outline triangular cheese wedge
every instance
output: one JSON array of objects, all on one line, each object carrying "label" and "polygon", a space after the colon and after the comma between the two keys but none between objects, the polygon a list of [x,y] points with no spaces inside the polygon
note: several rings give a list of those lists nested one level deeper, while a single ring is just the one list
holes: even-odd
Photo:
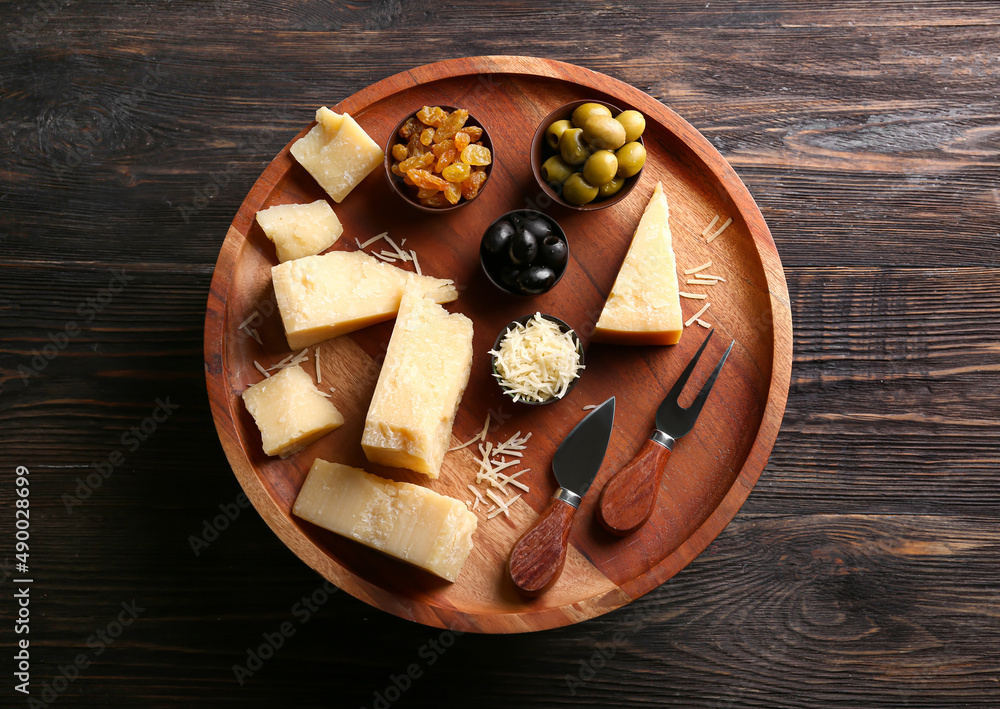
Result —
[{"label": "triangular cheese wedge", "polygon": [[679,288],[669,222],[669,207],[661,183],[657,183],[633,237],[632,242],[595,329],[593,341],[629,345],[672,345],[678,342],[683,331],[683,321],[679,298]]}]

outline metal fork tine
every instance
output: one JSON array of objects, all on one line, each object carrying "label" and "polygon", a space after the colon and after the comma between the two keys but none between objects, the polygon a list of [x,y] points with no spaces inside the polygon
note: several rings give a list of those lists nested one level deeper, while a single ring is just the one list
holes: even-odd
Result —
[{"label": "metal fork tine", "polygon": [[681,393],[689,377],[693,371],[709,340],[714,332],[714,327],[708,334],[702,344],[681,374],[667,395],[666,399],[671,399],[676,403],[679,399]]},{"label": "metal fork tine", "polygon": [[687,415],[697,417],[707,398],[715,382],[735,343],[733,339],[705,384],[697,396],[692,404],[687,410]]}]

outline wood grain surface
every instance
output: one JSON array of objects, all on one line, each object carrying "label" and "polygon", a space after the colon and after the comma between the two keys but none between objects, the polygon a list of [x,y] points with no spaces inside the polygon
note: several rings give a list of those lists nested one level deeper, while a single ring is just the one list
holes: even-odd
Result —
[{"label": "wood grain surface", "polygon": [[[73,3],[0,3],[3,152],[0,198],[0,374],[1,705],[20,706],[27,698],[13,691],[13,470],[19,464],[31,469],[32,699],[37,699],[82,654],[88,666],[51,690],[60,706],[391,706],[788,707],[994,707],[1000,704],[1000,524],[998,520],[1000,253],[999,9],[995,3],[926,2],[764,3],[492,4],[273,2]],[[497,53],[551,57],[607,73],[657,97],[708,137],[749,186],[770,227],[785,267],[795,328],[792,386],[782,430],[761,481],[727,530],[678,576],[632,605],[576,626],[525,636],[457,635],[402,621],[325,587],[244,504],[213,429],[203,383],[202,330],[210,278],[224,234],[250,184],[315,111],[394,73],[440,59]],[[109,645],[100,640],[134,599],[138,617]],[[62,332],[68,337],[53,359],[32,360]],[[158,400],[165,405],[148,431]]]}]

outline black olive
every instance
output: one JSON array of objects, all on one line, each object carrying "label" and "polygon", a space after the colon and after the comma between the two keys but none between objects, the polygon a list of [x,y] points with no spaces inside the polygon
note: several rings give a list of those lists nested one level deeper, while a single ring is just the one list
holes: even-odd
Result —
[{"label": "black olive", "polygon": [[543,293],[550,289],[555,280],[556,276],[552,269],[542,266],[532,266],[522,272],[517,280],[517,284],[524,293],[534,295]]},{"label": "black olive", "polygon": [[541,240],[548,236],[553,232],[548,221],[543,218],[535,218],[525,223],[524,228],[531,232],[537,239]]},{"label": "black olive", "polygon": [[558,272],[565,267],[568,259],[568,250],[566,242],[555,235],[550,235],[543,240],[539,248],[538,261],[541,264],[549,267]]},{"label": "black olive", "polygon": [[500,221],[490,227],[485,236],[483,244],[488,252],[495,255],[504,254],[509,247],[510,241],[515,232],[513,226],[506,221]]},{"label": "black olive", "polygon": [[520,229],[515,233],[510,242],[509,256],[511,263],[516,265],[529,264],[534,260],[538,252],[538,243],[534,235],[529,231],[525,229]]},{"label": "black olive", "polygon": [[498,276],[501,283],[512,289],[518,289],[518,281],[521,274],[521,269],[516,266],[507,263],[500,268]]}]

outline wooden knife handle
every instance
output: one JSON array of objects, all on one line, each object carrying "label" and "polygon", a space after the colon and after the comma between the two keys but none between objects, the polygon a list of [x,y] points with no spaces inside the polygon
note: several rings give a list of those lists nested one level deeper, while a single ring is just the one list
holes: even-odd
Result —
[{"label": "wooden knife handle", "polygon": [[508,572],[513,582],[524,595],[537,596],[549,588],[559,576],[565,563],[572,520],[577,508],[560,499],[553,497],[534,525],[515,543],[508,561]]},{"label": "wooden knife handle", "polygon": [[671,452],[668,448],[649,438],[629,463],[615,474],[603,488],[598,506],[598,519],[602,526],[613,534],[624,537],[640,528],[648,519],[653,511],[659,489],[661,477]]}]

